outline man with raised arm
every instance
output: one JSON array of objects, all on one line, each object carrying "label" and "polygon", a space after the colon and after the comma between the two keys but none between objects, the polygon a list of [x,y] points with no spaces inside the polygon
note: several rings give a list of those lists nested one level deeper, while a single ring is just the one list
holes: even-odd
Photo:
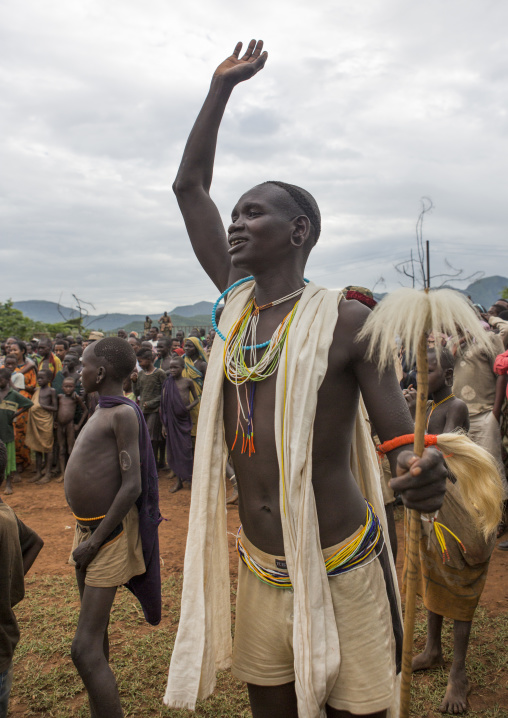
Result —
[{"label": "man with raised arm", "polygon": [[216,670],[231,666],[231,647],[227,544],[224,504],[225,439],[238,481],[241,528],[238,535],[239,572],[232,671],[247,684],[254,718],[269,716],[305,718],[390,715],[400,659],[401,626],[393,564],[386,546],[385,518],[376,462],[364,417],[365,407],[383,442],[401,436],[399,447],[389,453],[394,489],[401,492],[405,505],[425,512],[438,510],[445,492],[446,469],[438,452],[430,449],[418,460],[401,437],[413,432],[413,424],[393,370],[380,374],[375,364],[365,359],[366,345],[354,340],[370,311],[357,301],[342,301],[342,295],[304,282],[305,263],[320,234],[320,213],[314,198],[301,188],[274,180],[248,190],[235,204],[227,232],[209,194],[219,125],[234,86],[256,75],[268,60],[261,41],[252,41],[241,58],[241,42],[214,73],[210,90],[190,135],[174,187],[194,251],[206,272],[226,299],[204,384],[196,451],[180,623],[164,701],[169,706],[191,708],[214,689]]}]

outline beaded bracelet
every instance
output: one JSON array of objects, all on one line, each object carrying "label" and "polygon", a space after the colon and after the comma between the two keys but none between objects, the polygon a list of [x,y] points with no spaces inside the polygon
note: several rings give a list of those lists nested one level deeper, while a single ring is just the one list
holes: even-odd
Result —
[{"label": "beaded bracelet", "polygon": [[[384,442],[377,447],[377,452],[380,457],[382,457],[386,454],[402,446],[412,444],[414,443],[414,433],[412,434],[408,434],[393,438]],[[425,447],[437,445],[438,436],[427,434],[425,437]]]}]

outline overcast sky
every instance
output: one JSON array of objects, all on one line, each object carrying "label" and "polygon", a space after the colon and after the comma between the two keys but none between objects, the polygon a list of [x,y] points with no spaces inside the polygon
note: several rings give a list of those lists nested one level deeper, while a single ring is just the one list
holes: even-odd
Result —
[{"label": "overcast sky", "polygon": [[270,178],[297,183],[315,194],[323,216],[323,233],[310,259],[306,276],[330,288],[359,283],[382,291],[397,288],[400,278],[392,266],[406,258],[415,243],[415,225],[423,196],[430,196],[435,206],[424,222],[424,239],[430,239],[433,272],[443,271],[445,258],[466,272],[508,275],[507,206],[508,108],[508,4],[503,0],[364,0],[357,2],[338,0],[260,0],[243,4],[235,0],[107,0],[2,0],[0,31],[0,300],[44,299],[72,304],[71,292],[94,303],[98,312],[148,313],[216,297],[216,290],[195,261],[171,187],[187,136],[205,95],[214,69],[231,52],[238,40],[262,37],[270,56],[263,72],[235,90],[221,128],[212,193],[226,223],[237,198],[252,185]]}]

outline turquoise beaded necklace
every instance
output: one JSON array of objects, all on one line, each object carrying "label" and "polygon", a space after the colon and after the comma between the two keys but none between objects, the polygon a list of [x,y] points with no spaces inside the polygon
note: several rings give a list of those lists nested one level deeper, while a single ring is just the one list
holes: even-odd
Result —
[{"label": "turquoise beaded necklace", "polygon": [[[254,280],[254,276],[249,276],[239,280],[226,289],[218,298],[214,304],[212,310],[212,325],[216,333],[225,342],[226,338],[219,329],[216,320],[216,314],[219,303],[224,298],[235,288],[249,281]],[[260,349],[266,347],[270,344],[270,340],[263,343],[250,346],[243,347],[244,351]],[[308,279],[304,278],[305,283],[309,283]]]}]

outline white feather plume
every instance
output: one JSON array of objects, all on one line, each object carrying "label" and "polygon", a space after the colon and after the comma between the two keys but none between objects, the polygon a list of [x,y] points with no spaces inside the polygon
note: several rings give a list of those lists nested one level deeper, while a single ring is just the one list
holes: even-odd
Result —
[{"label": "white feather plume", "polygon": [[[368,358],[376,357],[381,370],[393,362],[394,343],[396,338],[404,345],[407,355],[416,357],[419,342],[423,334],[443,334],[457,337],[458,333],[464,336],[468,345],[474,344],[482,351],[489,355],[493,354],[493,347],[484,328],[466,298],[458,292],[447,289],[434,290],[429,292],[408,288],[402,288],[385,296],[371,313],[358,337],[359,340],[369,339]],[[440,342],[436,340],[436,352],[440,351]]]}]

